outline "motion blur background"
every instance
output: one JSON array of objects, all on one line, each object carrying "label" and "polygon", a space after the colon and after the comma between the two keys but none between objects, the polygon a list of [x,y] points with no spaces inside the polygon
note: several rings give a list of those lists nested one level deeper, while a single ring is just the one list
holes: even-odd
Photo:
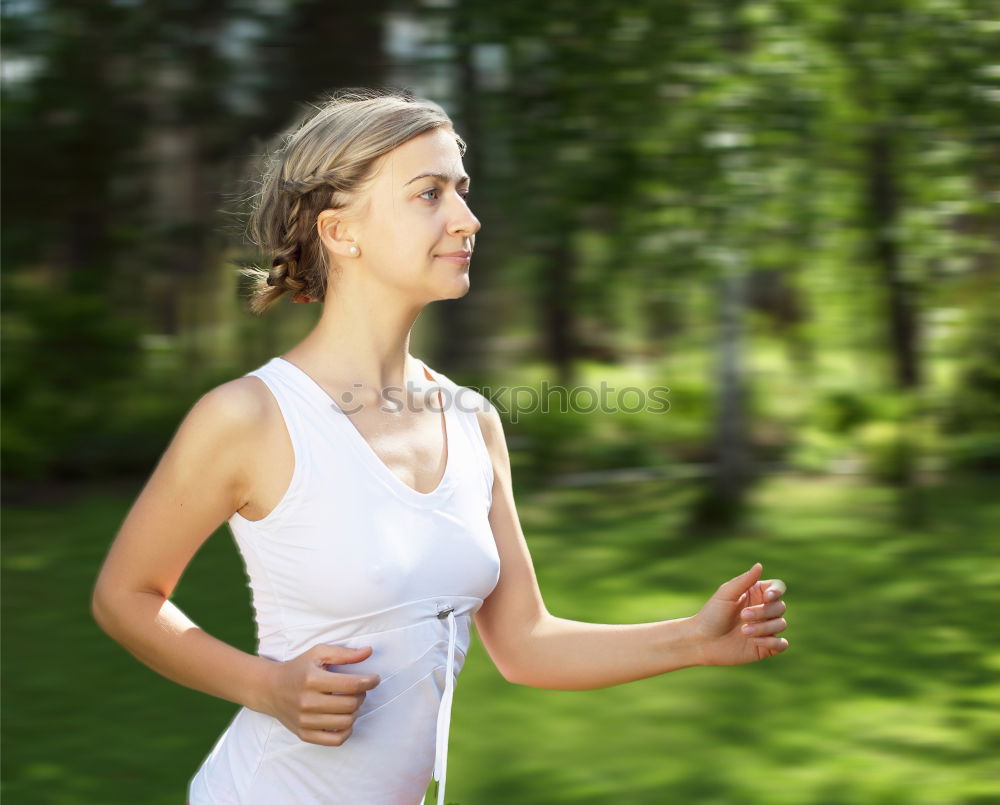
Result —
[{"label": "motion blur background", "polygon": [[[718,584],[758,560],[788,584],[790,650],[776,661],[737,669],[696,669],[601,691],[557,694],[506,685],[476,641],[457,688],[448,794],[455,803],[935,804],[1000,802],[1000,683],[1000,505],[1000,7],[971,0],[504,0],[366,0],[6,0],[2,6],[3,144],[3,794],[14,803],[183,803],[187,781],[236,707],[177,686],[148,671],[100,632],[89,617],[89,592],[108,544],[185,413],[203,393],[288,349],[313,326],[320,307],[282,301],[262,318],[250,315],[236,265],[259,259],[241,239],[255,156],[321,94],[344,86],[402,86],[442,104],[469,145],[470,204],[482,222],[468,297],[428,307],[415,329],[413,351],[460,383],[473,386],[669,387],[669,412],[526,411],[507,424],[521,517],[549,609],[558,616],[619,624],[691,615]],[[255,647],[244,573],[224,527],[194,559],[174,598],[200,626],[248,651]]]}]

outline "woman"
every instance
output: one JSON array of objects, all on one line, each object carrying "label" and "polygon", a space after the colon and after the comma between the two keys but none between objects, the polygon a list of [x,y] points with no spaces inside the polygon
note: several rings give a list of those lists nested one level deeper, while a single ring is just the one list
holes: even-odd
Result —
[{"label": "woman", "polygon": [[[259,247],[274,256],[271,272],[258,272],[254,310],[262,311],[284,294],[325,303],[318,324],[299,344],[246,375],[209,391],[192,407],[119,531],[96,584],[92,608],[99,625],[143,662],[170,679],[243,706],[191,781],[190,803],[416,805],[433,774],[443,804],[451,695],[468,646],[470,620],[502,675],[515,684],[566,690],[602,688],[694,665],[742,664],[784,651],[784,583],[760,580],[760,564],[723,585],[694,617],[631,625],[594,624],[555,618],[545,609],[513,502],[509,462],[500,418],[482,397],[430,369],[409,353],[409,332],[423,307],[434,300],[460,298],[469,290],[469,263],[480,223],[465,202],[470,182],[463,169],[464,144],[439,106],[399,95],[364,92],[335,95],[285,137],[261,183],[250,228]],[[257,655],[246,654],[202,632],[168,599],[199,545],[224,521],[228,522],[245,561],[253,596],[259,643]]]}]

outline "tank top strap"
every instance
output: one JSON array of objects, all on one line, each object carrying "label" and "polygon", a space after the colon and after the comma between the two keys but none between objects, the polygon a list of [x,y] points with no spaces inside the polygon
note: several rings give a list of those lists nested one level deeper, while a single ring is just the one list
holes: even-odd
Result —
[{"label": "tank top strap", "polygon": [[464,435],[472,449],[472,453],[482,473],[487,499],[491,505],[494,474],[491,457],[488,450],[479,420],[479,413],[490,410],[492,405],[486,397],[470,387],[461,386],[439,371],[431,373],[421,360],[425,374],[431,380],[440,384],[442,405],[450,406],[455,415],[454,419],[461,423]]},{"label": "tank top strap", "polygon": [[311,461],[310,446],[315,440],[310,437],[310,431],[316,426],[319,413],[316,408],[315,393],[293,372],[281,364],[288,364],[277,357],[245,375],[257,377],[265,383],[278,405],[292,444],[295,458],[296,474]]}]

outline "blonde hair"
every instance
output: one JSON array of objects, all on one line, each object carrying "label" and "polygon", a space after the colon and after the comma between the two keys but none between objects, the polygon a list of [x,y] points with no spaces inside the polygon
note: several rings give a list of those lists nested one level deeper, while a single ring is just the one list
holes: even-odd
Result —
[{"label": "blonde hair", "polygon": [[435,103],[397,91],[353,89],[338,91],[319,102],[306,117],[279,136],[277,149],[264,156],[264,168],[259,190],[253,195],[248,235],[258,250],[272,257],[270,269],[244,265],[239,272],[252,280],[250,309],[259,316],[286,292],[321,300],[326,296],[329,265],[316,229],[317,216],[325,209],[344,209],[367,187],[376,160],[413,138],[435,128],[444,127],[453,134],[463,155],[467,145],[454,131],[450,117]]}]

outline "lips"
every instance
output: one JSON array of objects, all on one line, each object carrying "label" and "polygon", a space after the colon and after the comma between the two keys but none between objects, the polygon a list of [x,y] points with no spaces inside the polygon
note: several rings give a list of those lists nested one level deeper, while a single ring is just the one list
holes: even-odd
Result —
[{"label": "lips", "polygon": [[458,251],[450,253],[442,254],[436,256],[438,260],[449,262],[463,266],[469,266],[471,262],[471,251],[466,250],[464,251]]}]

